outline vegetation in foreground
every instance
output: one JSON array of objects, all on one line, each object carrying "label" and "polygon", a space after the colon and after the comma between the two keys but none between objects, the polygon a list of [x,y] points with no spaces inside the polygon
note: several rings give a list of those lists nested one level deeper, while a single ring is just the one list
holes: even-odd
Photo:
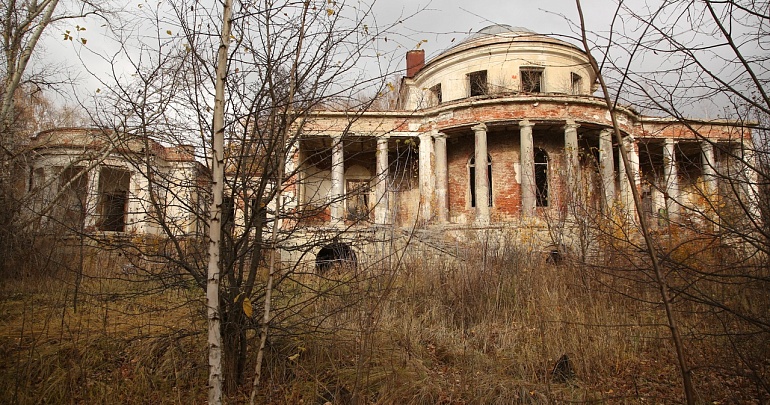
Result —
[{"label": "vegetation in foreground", "polygon": [[[322,276],[298,272],[281,283],[275,303],[276,317],[268,345],[267,364],[256,395],[261,403],[290,404],[360,404],[553,403],[564,402],[669,403],[682,401],[680,380],[653,287],[643,283],[642,270],[631,269],[627,259],[602,258],[602,265],[582,265],[568,259],[557,265],[546,262],[542,254],[505,249],[468,249],[487,254],[466,255],[465,260],[412,259],[357,270],[337,268]],[[205,403],[207,393],[206,334],[203,293],[184,277],[151,280],[119,254],[86,250],[82,260],[71,254],[52,255],[46,267],[20,270],[16,277],[3,279],[0,293],[0,389],[9,403],[27,404],[38,403]],[[770,364],[767,335],[761,333],[743,334],[741,325],[720,325],[718,312],[680,299],[678,306],[697,393],[702,403],[766,403]],[[740,291],[736,296],[748,305],[767,308],[767,292]],[[250,382],[229,395],[229,403],[248,402]],[[249,343],[258,345],[256,303]],[[733,295],[728,284],[713,294]],[[248,359],[247,380],[254,368],[254,359]],[[570,361],[566,364],[554,368],[564,354]]]}]

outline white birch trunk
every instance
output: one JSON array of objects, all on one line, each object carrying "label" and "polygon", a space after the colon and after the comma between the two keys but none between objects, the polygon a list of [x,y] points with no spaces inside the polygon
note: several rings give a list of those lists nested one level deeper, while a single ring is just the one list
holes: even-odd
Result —
[{"label": "white birch trunk", "polygon": [[222,404],[222,343],[220,323],[219,285],[220,281],[221,219],[224,188],[224,130],[225,84],[227,69],[227,57],[230,40],[232,4],[232,0],[224,0],[223,5],[223,18],[220,44],[218,49],[215,91],[215,100],[213,120],[212,172],[213,194],[213,202],[210,210],[209,227],[209,257],[207,281],[208,331],[209,372],[209,391],[208,400],[209,404]]}]

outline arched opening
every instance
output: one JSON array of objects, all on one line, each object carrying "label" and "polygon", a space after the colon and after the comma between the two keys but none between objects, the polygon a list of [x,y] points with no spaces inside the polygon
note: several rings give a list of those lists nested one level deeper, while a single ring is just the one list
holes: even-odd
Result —
[{"label": "arched opening", "polygon": [[548,156],[545,150],[537,147],[534,152],[536,193],[536,207],[548,207]]},{"label": "arched opening", "polygon": [[[475,172],[475,157],[471,157],[468,164],[469,172],[469,184],[470,192],[471,208],[476,207],[476,186],[475,181],[476,177]],[[488,154],[487,158],[488,196],[488,206],[491,207],[493,206],[492,189],[492,165],[491,158]]]},{"label": "arched opening", "polygon": [[336,242],[322,247],[316,257],[316,271],[320,274],[322,274],[334,267],[342,267],[355,269],[357,266],[357,261],[356,254],[348,244]]}]

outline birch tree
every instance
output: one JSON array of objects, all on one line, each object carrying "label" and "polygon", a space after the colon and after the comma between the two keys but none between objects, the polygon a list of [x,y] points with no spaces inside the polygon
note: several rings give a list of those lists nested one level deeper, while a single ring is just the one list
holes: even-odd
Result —
[{"label": "birch tree", "polygon": [[[697,380],[710,370],[752,380],[762,396],[770,394],[767,368],[754,360],[766,355],[770,321],[767,312],[755,306],[767,304],[766,291],[770,277],[767,271],[768,236],[767,227],[768,156],[767,141],[770,106],[767,89],[770,78],[767,53],[768,25],[768,2],[732,1],[669,2],[663,1],[640,5],[618,1],[611,25],[605,30],[589,30],[582,18],[576,27],[586,51],[594,55],[594,68],[600,76],[603,97],[611,111],[621,104],[632,104],[644,114],[668,118],[691,131],[678,142],[699,146],[695,154],[676,146],[671,156],[665,159],[659,145],[640,144],[643,171],[642,184],[634,184],[631,167],[625,167],[634,197],[634,211],[639,214],[630,223],[639,227],[644,243],[629,237],[622,242],[647,252],[646,261],[629,251],[622,252],[638,274],[636,281],[658,289],[659,304],[664,308],[687,403],[699,402]],[[697,352],[707,341],[730,349],[732,358],[719,364],[699,363]],[[667,208],[648,214],[638,195],[642,188],[663,196]],[[702,122],[711,120],[717,124],[728,122],[733,131],[727,139],[713,139]],[[663,182],[655,161],[666,159],[678,175]],[[698,325],[680,326],[694,314],[705,320]],[[627,162],[624,144],[615,130],[623,163]],[[677,183],[673,192],[665,183]],[[642,301],[641,289],[633,296]]]},{"label": "birch tree", "polygon": [[[305,122],[313,111],[358,100],[351,121],[377,100],[360,94],[386,93],[386,79],[393,71],[387,53],[375,49],[396,23],[380,27],[372,16],[372,5],[360,2],[292,1],[233,2],[229,19],[224,8],[192,1],[179,0],[141,9],[133,29],[144,32],[142,43],[124,46],[103,58],[114,66],[130,66],[130,78],[117,73],[101,83],[102,89],[96,100],[100,123],[127,138],[142,139],[148,137],[172,144],[195,144],[198,158],[208,165],[208,182],[195,185],[199,195],[208,196],[207,211],[189,207],[209,236],[202,239],[200,233],[179,233],[185,227],[163,215],[171,201],[184,201],[181,184],[164,183],[163,198],[147,197],[146,214],[167,240],[159,250],[128,243],[120,246],[132,255],[156,263],[170,263],[207,292],[207,307],[210,330],[210,401],[215,402],[218,380],[223,379],[223,392],[234,393],[244,381],[250,343],[247,331],[256,333],[257,367],[261,364],[276,314],[271,293],[298,270],[280,263],[281,250],[307,251],[324,239],[298,243],[293,236],[302,229],[301,220],[325,208],[316,206],[312,212],[296,206],[294,189],[299,174],[295,159]],[[150,153],[132,164],[137,173],[162,183],[167,180],[163,173],[153,172]],[[163,274],[146,265],[146,277],[159,277]],[[217,371],[215,364],[221,355],[222,369]],[[131,35],[125,31],[115,33],[120,38]],[[217,328],[222,340],[217,344]]]}]

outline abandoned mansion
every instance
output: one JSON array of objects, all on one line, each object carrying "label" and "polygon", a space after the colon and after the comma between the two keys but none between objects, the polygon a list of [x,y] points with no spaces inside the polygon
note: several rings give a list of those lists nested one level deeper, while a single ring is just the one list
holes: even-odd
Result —
[{"label": "abandoned mansion", "polygon": [[[514,229],[543,227],[546,220],[581,215],[577,209],[624,213],[630,224],[643,219],[656,226],[674,218],[686,219],[718,206],[716,201],[725,189],[722,179],[745,174],[735,158],[751,150],[751,128],[728,121],[689,120],[643,116],[630,107],[615,108],[622,143],[618,143],[605,99],[596,96],[597,77],[585,52],[568,42],[520,28],[497,24],[478,31],[453,47],[427,61],[423,50],[409,50],[398,97],[385,111],[313,111],[304,124],[300,140],[292,146],[286,168],[294,182],[283,191],[280,209],[271,201],[272,211],[313,213],[301,216],[307,234],[335,228],[357,233],[376,228],[433,229],[448,234],[477,229]],[[95,231],[162,233],[163,229],[140,215],[148,196],[165,200],[171,208],[163,215],[175,219],[173,233],[192,234],[203,228],[196,216],[206,203],[199,192],[182,192],[184,186],[206,184],[207,171],[187,147],[165,147],[153,142],[124,148],[130,154],[149,146],[157,151],[155,161],[180,189],[167,195],[153,194],[153,180],[114,152],[88,167],[89,175],[72,183],[65,164],[95,143],[87,130],[60,129],[42,133],[32,140],[36,153],[31,165],[30,189],[51,176],[62,176],[55,184],[73,187],[69,204],[76,200],[86,201],[76,210],[63,209],[61,221],[74,220]],[[619,151],[621,145],[627,152],[630,170],[643,204],[634,210],[631,186]],[[227,200],[236,219],[249,203],[235,197]]]}]

